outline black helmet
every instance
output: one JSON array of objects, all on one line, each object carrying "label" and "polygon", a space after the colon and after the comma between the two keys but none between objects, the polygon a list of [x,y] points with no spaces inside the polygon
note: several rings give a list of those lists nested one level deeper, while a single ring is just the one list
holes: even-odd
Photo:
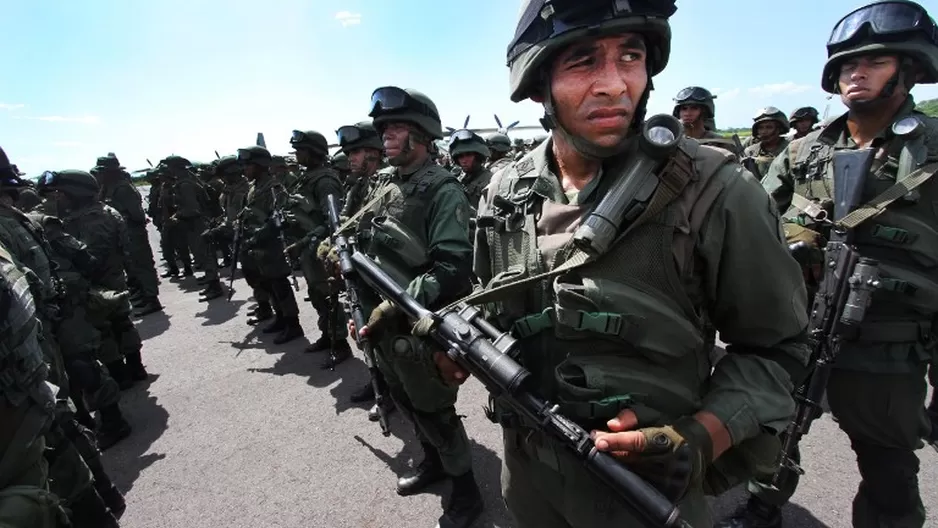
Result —
[{"label": "black helmet", "polygon": [[226,156],[216,160],[214,167],[214,174],[217,176],[223,176],[240,174],[242,171],[241,166],[236,156]]},{"label": "black helmet", "polygon": [[237,159],[240,164],[251,164],[266,167],[270,167],[272,163],[272,157],[270,153],[266,148],[255,145],[238,149],[237,154]]},{"label": "black helmet", "polygon": [[96,179],[88,172],[77,170],[65,170],[63,171],[47,171],[43,173],[38,182],[37,190],[41,193],[51,190],[56,190],[73,197],[84,198],[92,198],[97,196],[99,192],[99,185]]},{"label": "black helmet", "polygon": [[326,156],[328,153],[328,142],[322,134],[316,131],[312,130],[303,131],[299,130],[293,130],[290,141],[291,145],[294,149],[298,149],[302,148],[310,150],[315,154],[321,156]]},{"label": "black helmet", "polygon": [[802,107],[797,109],[790,115],[789,122],[793,122],[797,120],[802,120],[806,119],[811,121],[812,124],[819,122],[819,113],[815,108],[808,106],[810,107]]},{"label": "black helmet", "polygon": [[474,153],[487,158],[492,154],[484,139],[468,129],[461,129],[453,132],[451,135],[448,149],[450,156],[454,158],[459,155],[465,153]]},{"label": "black helmet", "polygon": [[715,112],[714,99],[717,97],[705,88],[695,86],[691,86],[680,90],[674,99],[675,104],[672,114],[675,117],[679,117],[680,106],[687,104],[695,104],[700,106],[706,110],[703,117],[706,120],[715,118]]},{"label": "black helmet", "polygon": [[371,121],[364,121],[350,125],[346,125],[339,128],[336,132],[339,144],[342,150],[346,154],[352,150],[363,148],[372,148],[380,151],[383,150],[383,142]]},{"label": "black helmet", "polygon": [[420,128],[433,139],[443,139],[443,134],[441,121],[438,110],[434,102],[427,96],[421,92],[411,89],[403,89],[392,86],[377,88],[373,93],[371,100],[371,109],[368,115],[373,118],[373,124],[378,133],[383,130],[382,124],[390,122],[408,122]]}]

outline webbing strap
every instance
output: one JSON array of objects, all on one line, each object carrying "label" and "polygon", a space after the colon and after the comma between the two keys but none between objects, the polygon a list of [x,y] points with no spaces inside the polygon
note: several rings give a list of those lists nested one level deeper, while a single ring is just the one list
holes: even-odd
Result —
[{"label": "webbing strap", "polygon": [[357,223],[360,218],[370,211],[373,206],[377,205],[380,200],[390,192],[393,186],[388,181],[369,202],[361,207],[356,213],[351,216],[340,226],[336,232],[336,234],[345,232],[350,228]]},{"label": "webbing strap", "polygon": [[[694,175],[689,157],[680,153],[671,160],[658,176],[659,182],[648,206],[616,239],[619,240],[661,211],[684,190]],[[473,305],[491,302],[504,298],[512,293],[525,288],[534,283],[555,277],[592,261],[598,260],[602,255],[597,256],[591,260],[587,253],[577,248],[573,250],[570,257],[555,269],[493,288],[479,291],[450,305],[452,307],[462,303]]]},{"label": "webbing strap", "polygon": [[868,202],[855,210],[836,223],[840,227],[853,229],[863,222],[882,213],[888,205],[901,198],[933,177],[938,171],[938,162],[934,162],[917,169]]}]

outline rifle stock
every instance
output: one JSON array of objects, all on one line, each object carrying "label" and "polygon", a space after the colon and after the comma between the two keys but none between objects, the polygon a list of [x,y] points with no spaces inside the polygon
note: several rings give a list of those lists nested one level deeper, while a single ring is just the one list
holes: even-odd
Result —
[{"label": "rifle stock", "polygon": [[530,373],[510,356],[517,343],[509,334],[500,332],[496,327],[484,320],[478,308],[467,305],[435,313],[422,306],[365,254],[356,251],[350,258],[355,273],[377,290],[382,296],[396,305],[412,319],[431,322],[429,334],[446,352],[450,358],[476,377],[492,395],[499,397],[544,434],[555,439],[573,452],[590,472],[613,490],[634,510],[654,525],[669,528],[689,528],[689,524],[681,519],[678,508],[656,489],[611,456],[596,449],[588,431],[557,412],[557,407],[540,398],[526,387]]}]

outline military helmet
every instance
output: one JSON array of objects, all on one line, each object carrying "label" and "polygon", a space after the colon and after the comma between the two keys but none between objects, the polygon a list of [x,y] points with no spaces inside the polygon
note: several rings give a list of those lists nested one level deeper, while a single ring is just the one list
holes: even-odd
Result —
[{"label": "military helmet", "polygon": [[525,141],[521,138],[515,138],[513,141],[513,146],[516,148],[520,148],[524,147],[525,143]]},{"label": "military helmet", "polygon": [[680,90],[674,99],[675,105],[673,109],[672,116],[680,118],[680,107],[683,105],[688,105],[692,104],[700,106],[706,110],[702,116],[704,120],[715,118],[715,109],[714,100],[717,96],[713,95],[710,91],[704,88],[695,86],[691,86]]},{"label": "military helmet", "polygon": [[328,153],[328,142],[323,134],[313,130],[302,131],[300,130],[293,130],[290,141],[291,145],[294,149],[305,148],[320,156],[326,156]]},{"label": "military helmet", "polygon": [[272,163],[272,157],[270,153],[266,148],[255,145],[237,149],[237,159],[240,164],[251,164],[266,167],[270,167]]},{"label": "military helmet", "polygon": [[2,148],[0,148],[0,190],[5,189],[14,189],[28,186],[30,184],[21,178],[21,174],[16,167],[16,165],[11,164],[8,158]]},{"label": "military helmet", "polygon": [[350,125],[346,125],[339,128],[336,132],[339,144],[343,153],[347,154],[352,150],[363,148],[372,148],[380,151],[383,150],[383,141],[371,121],[363,121]]},{"label": "military helmet", "polygon": [[448,149],[450,157],[454,158],[461,154],[468,153],[474,153],[487,158],[492,154],[484,139],[470,130],[466,129],[460,129],[451,133]]},{"label": "military helmet", "polygon": [[789,118],[789,122],[793,122],[797,120],[802,120],[806,119],[811,121],[812,125],[819,121],[819,115],[818,111],[814,108],[809,106],[810,107],[802,107],[797,109],[793,112]]},{"label": "military helmet", "polygon": [[350,171],[350,167],[349,160],[348,156],[343,152],[339,152],[333,156],[331,160],[331,164],[334,169],[340,171]]},{"label": "military helmet", "polygon": [[503,153],[511,151],[512,146],[511,139],[505,134],[495,132],[489,134],[484,138],[490,150]]},{"label": "military helmet", "polygon": [[241,167],[237,157],[235,156],[226,156],[216,160],[214,168],[214,174],[217,176],[222,176],[240,174],[241,172]]},{"label": "military helmet", "polygon": [[373,93],[371,100],[371,109],[368,115],[373,118],[373,125],[380,134],[383,129],[383,124],[391,122],[407,122],[417,126],[434,139],[443,139],[443,134],[441,121],[437,107],[429,97],[422,93],[412,89],[403,89],[391,86],[377,88]]},{"label": "military helmet", "polygon": [[271,161],[270,165],[273,169],[275,167],[278,168],[287,168],[287,163],[285,157],[281,155],[271,155]]},{"label": "military helmet", "polygon": [[839,68],[844,61],[857,56],[874,53],[895,54],[909,57],[918,63],[922,77],[915,82],[926,84],[938,83],[938,28],[925,9],[915,2],[904,0],[880,0],[850,12],[835,25],[827,42],[828,58],[822,73],[822,88],[829,93],[836,93],[838,89]]},{"label": "military helmet", "polygon": [[97,157],[96,164],[90,171],[93,175],[98,172],[115,171],[122,171],[126,168],[121,165],[117,157],[112,155]]},{"label": "military helmet", "polygon": [[788,132],[790,128],[790,125],[786,116],[782,111],[775,107],[770,106],[762,109],[754,116],[751,131],[753,137],[756,137],[756,130],[759,123],[770,121],[774,121],[778,123],[780,128],[780,134],[784,134]]},{"label": "military helmet", "polygon": [[193,169],[192,163],[187,159],[181,156],[175,155],[171,155],[161,160],[160,164],[167,168],[176,170],[185,171]]},{"label": "military helmet", "polygon": [[526,0],[522,7],[516,31],[507,51],[507,63],[510,69],[511,101],[518,102],[528,98],[539,89],[538,85],[543,79],[541,72],[558,50],[583,37],[632,32],[643,35],[646,40],[648,75],[655,76],[664,69],[669,59],[671,34],[668,18],[677,10],[672,0]]},{"label": "military helmet", "polygon": [[38,182],[37,190],[41,193],[52,190],[60,191],[70,196],[82,198],[92,198],[97,196],[99,191],[99,185],[96,179],[88,172],[77,170],[65,170],[63,171],[47,171],[42,174]]}]

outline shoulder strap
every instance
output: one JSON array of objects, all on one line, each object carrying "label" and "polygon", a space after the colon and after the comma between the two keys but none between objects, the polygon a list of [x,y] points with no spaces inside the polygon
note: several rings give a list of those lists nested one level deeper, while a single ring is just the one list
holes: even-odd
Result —
[{"label": "shoulder strap", "polygon": [[[638,217],[619,234],[616,240],[620,240],[651,218],[659,213],[686,188],[687,184],[693,179],[694,172],[691,159],[682,151],[677,151],[680,153],[672,158],[658,176],[659,182],[648,206]],[[577,248],[573,250],[569,258],[552,270],[487,290],[482,290],[452,304],[464,303],[476,305],[495,301],[504,298],[510,294],[531,284],[551,278],[599,259],[603,254],[591,259],[588,254]]]},{"label": "shoulder strap", "polygon": [[938,162],[934,162],[917,169],[901,180],[897,182],[867,203],[853,211],[836,223],[837,226],[849,229],[853,229],[865,221],[875,217],[882,213],[888,205],[901,198],[933,177],[938,171]]},{"label": "shoulder strap", "polygon": [[342,233],[356,225],[360,218],[366,214],[386,196],[391,190],[393,186],[390,181],[384,185],[382,187],[369,202],[364,205],[344,223],[338,228],[337,233]]}]

